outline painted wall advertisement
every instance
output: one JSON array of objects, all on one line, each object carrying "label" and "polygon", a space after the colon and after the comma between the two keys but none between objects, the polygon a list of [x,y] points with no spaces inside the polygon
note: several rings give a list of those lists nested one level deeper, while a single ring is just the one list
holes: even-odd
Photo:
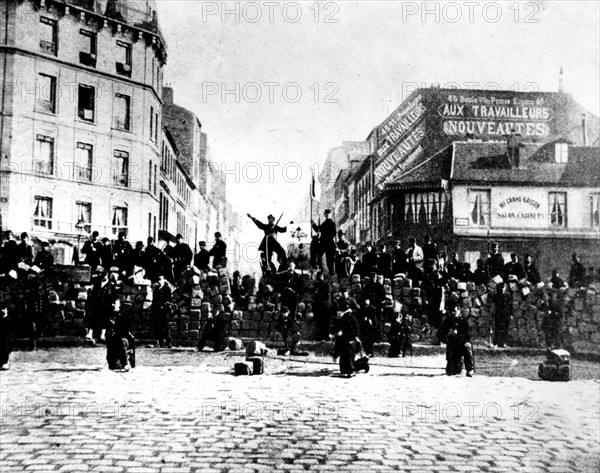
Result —
[{"label": "painted wall advertisement", "polygon": [[490,94],[470,94],[459,91],[455,93],[448,93],[438,108],[438,114],[443,120],[443,129],[445,134],[450,136],[461,135],[471,135],[475,137],[499,137],[516,133],[524,137],[537,138],[548,138],[552,133],[554,118],[554,111],[548,97],[531,95],[506,96]]},{"label": "painted wall advertisement", "polygon": [[377,186],[381,191],[387,182],[391,182],[405,170],[409,163],[414,161],[423,154],[423,150],[420,144],[426,133],[425,123],[423,119],[425,115],[426,108],[422,102],[422,96],[418,95],[412,99],[408,101],[398,110],[380,127],[378,145],[376,150],[377,158],[374,171]]},{"label": "painted wall advertisement", "polygon": [[492,227],[523,228],[544,228],[548,227],[548,211],[547,196],[540,192],[530,191],[523,189],[515,189],[498,192],[495,192],[492,200]]}]

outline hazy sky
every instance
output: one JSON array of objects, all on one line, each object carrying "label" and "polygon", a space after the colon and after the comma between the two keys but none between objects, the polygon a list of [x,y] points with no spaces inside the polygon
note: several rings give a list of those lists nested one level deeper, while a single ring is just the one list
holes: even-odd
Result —
[{"label": "hazy sky", "polygon": [[495,83],[505,89],[522,90],[530,86],[542,91],[557,91],[559,68],[564,67],[564,89],[594,114],[599,114],[599,5],[597,1],[478,2],[474,7],[467,2],[425,2],[429,13],[423,18],[423,2],[348,1],[328,2],[205,2],[198,0],[157,0],[160,25],[168,46],[168,61],[164,79],[175,88],[175,101],[197,113],[209,138],[212,161],[234,171],[238,162],[239,172],[229,176],[228,197],[236,210],[263,218],[269,213],[291,215],[307,193],[312,165],[322,165],[328,150],[347,140],[361,140],[401,102],[407,90],[416,85],[457,83],[465,87]]}]

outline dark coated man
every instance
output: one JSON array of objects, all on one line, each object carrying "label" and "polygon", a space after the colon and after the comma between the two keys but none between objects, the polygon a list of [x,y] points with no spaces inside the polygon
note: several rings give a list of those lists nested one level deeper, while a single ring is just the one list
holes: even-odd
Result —
[{"label": "dark coated man", "polygon": [[213,262],[212,266],[216,269],[219,267],[225,267],[227,264],[226,251],[227,253],[227,245],[223,240],[220,232],[216,232],[214,235],[215,239],[215,243],[212,248],[209,252],[209,255],[213,257]]},{"label": "dark coated man", "polygon": [[162,250],[155,246],[153,237],[148,237],[147,241],[147,245],[143,253],[143,266],[145,270],[145,277],[153,283],[156,283],[164,265],[167,257]]},{"label": "dark coated man", "polygon": [[504,273],[504,280],[507,281],[510,275],[514,275],[519,281],[525,278],[526,274],[522,264],[518,261],[518,257],[516,253],[511,253],[510,258],[511,256],[511,261],[505,264]]},{"label": "dark coated man", "polygon": [[336,272],[339,278],[347,278],[350,276],[352,268],[352,261],[350,257],[351,246],[352,246],[342,230],[338,230],[338,239],[336,243]]},{"label": "dark coated man", "polygon": [[311,221],[313,229],[319,233],[319,241],[317,263],[322,266],[322,261],[323,255],[325,255],[327,267],[330,275],[335,274],[335,260],[336,244],[335,240],[336,236],[336,226],[331,217],[331,211],[327,208],[324,213],[325,220],[318,226],[312,219]]},{"label": "dark coated man", "polygon": [[541,278],[537,269],[530,254],[525,254],[524,259],[524,267],[526,278],[531,284],[535,285],[541,282]]},{"label": "dark coated man", "polygon": [[49,250],[50,245],[48,241],[43,241],[41,250],[37,253],[33,262],[33,265],[38,267],[43,270],[47,272],[51,270],[54,266],[54,258],[52,254]]},{"label": "dark coated man", "polygon": [[397,240],[394,244],[394,247],[392,261],[392,271],[394,276],[398,274],[407,274],[407,261],[406,252],[402,249],[401,245],[401,241]]},{"label": "dark coated man", "polygon": [[81,253],[86,256],[84,262],[90,266],[93,270],[100,264],[101,260],[101,250],[102,252],[101,244],[99,240],[99,233],[95,231],[91,233],[90,239],[85,242],[81,250]]},{"label": "dark coated man", "polygon": [[120,310],[120,301],[116,299],[113,310],[109,318],[106,339],[106,345],[107,353],[106,357],[108,364],[110,370],[114,370],[129,371],[129,369],[135,367],[135,357],[134,353],[135,347],[135,340],[131,332],[129,318],[125,312]]},{"label": "dark coated man", "polygon": [[442,324],[440,332],[440,338],[442,342],[446,343],[446,374],[450,376],[462,373],[463,359],[467,377],[472,377],[474,373],[474,362],[473,347],[471,341],[471,337],[470,328],[467,320],[463,316],[460,308],[457,305],[452,307],[448,316]]},{"label": "dark coated man", "polygon": [[439,263],[439,254],[438,249],[436,244],[432,242],[430,235],[426,235],[424,240],[423,251],[425,267],[426,269],[428,262],[433,260]]},{"label": "dark coated man", "polygon": [[114,264],[118,267],[120,272],[126,274],[131,274],[133,267],[131,258],[133,250],[131,244],[127,241],[125,232],[121,231],[118,234],[117,240],[113,242],[113,250]]},{"label": "dark coated man", "polygon": [[392,255],[387,251],[387,247],[384,243],[380,245],[380,250],[377,261],[377,273],[384,276],[385,278],[389,278],[391,274],[392,262]]},{"label": "dark coated man", "polygon": [[499,251],[499,245],[497,242],[493,242],[492,245],[491,253],[486,261],[486,267],[488,275],[490,279],[494,278],[496,276],[504,276],[504,267],[505,263],[502,255]]},{"label": "dark coated man", "polygon": [[428,269],[425,274],[423,285],[426,297],[426,307],[429,324],[434,334],[433,344],[439,345],[438,335],[442,319],[442,314],[444,310],[444,302],[446,278],[438,268],[438,263],[434,260],[429,260],[428,265]]},{"label": "dark coated man", "polygon": [[173,264],[173,268],[175,280],[181,279],[183,273],[192,262],[193,256],[193,252],[189,246],[185,243],[182,235],[178,234],[176,237],[176,244],[173,250],[172,254]]},{"label": "dark coated man", "polygon": [[348,307],[347,309],[337,312],[337,325],[339,330],[336,339],[334,353],[334,359],[339,357],[339,365],[340,373],[347,378],[353,376],[356,370],[355,357],[360,348],[359,327],[356,317],[352,308]]},{"label": "dark coated man", "polygon": [[360,327],[360,338],[363,344],[364,350],[367,356],[373,356],[373,346],[379,332],[379,323],[377,315],[377,309],[372,305],[369,298],[364,298],[360,308],[358,311],[358,319]]},{"label": "dark coated man", "polygon": [[206,248],[206,241],[199,241],[199,250],[194,257],[194,266],[200,270],[207,273],[210,269],[209,262],[210,264],[210,256],[209,252]]},{"label": "dark coated man", "polygon": [[285,306],[282,306],[278,323],[278,327],[283,339],[284,345],[284,354],[298,354],[297,347],[301,337],[300,331],[300,327],[295,317],[291,313],[289,308]]},{"label": "dark coated man", "polygon": [[160,346],[170,348],[171,346],[171,341],[169,328],[169,324],[172,314],[172,292],[170,287],[166,282],[165,274],[160,273],[157,278],[157,283],[153,291],[153,299],[151,308],[154,315],[154,321],[156,325],[157,338],[158,338]]},{"label": "dark coated man", "polygon": [[247,215],[255,224],[258,228],[264,232],[264,236],[259,246],[259,251],[261,252],[265,270],[271,272],[275,272],[279,269],[273,265],[272,258],[273,252],[277,255],[279,267],[287,268],[287,257],[285,251],[278,242],[276,238],[277,233],[283,233],[287,232],[287,227],[281,227],[275,224],[275,218],[272,214],[267,217],[268,223],[266,224],[263,223],[249,214]]},{"label": "dark coated man", "polygon": [[372,273],[377,273],[378,267],[378,256],[375,249],[371,243],[367,242],[365,245],[365,250],[362,256],[362,262],[361,269],[363,273],[360,275],[366,275]]},{"label": "dark coated man", "polygon": [[578,288],[584,285],[586,277],[586,271],[584,265],[580,261],[579,256],[575,253],[573,253],[572,258],[572,264],[570,269],[568,281],[570,287]]},{"label": "dark coated man", "polygon": [[93,286],[89,297],[87,303],[85,326],[87,330],[86,338],[92,339],[95,331],[101,329],[101,334],[100,338],[104,341],[108,322],[108,318],[112,312],[114,304],[117,298],[116,289],[109,279],[109,275],[107,271],[103,271],[98,277]]},{"label": "dark coated man", "polygon": [[332,298],[332,287],[328,280],[326,280],[323,271],[318,271],[316,282],[314,289],[313,310],[317,328],[317,340],[328,340],[330,332],[331,315],[333,303]]}]

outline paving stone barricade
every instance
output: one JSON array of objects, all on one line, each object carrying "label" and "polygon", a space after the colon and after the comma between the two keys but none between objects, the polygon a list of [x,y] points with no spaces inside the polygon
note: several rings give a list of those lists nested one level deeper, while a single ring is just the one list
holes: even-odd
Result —
[{"label": "paving stone barricade", "polygon": [[[173,344],[192,346],[196,344],[209,317],[225,317],[228,323],[230,337],[281,341],[277,326],[280,304],[280,283],[276,280],[257,281],[253,278],[246,278],[238,296],[245,302],[241,305],[233,300],[231,283],[227,271],[204,273],[195,268],[189,268],[173,288],[173,299],[176,306],[170,325]],[[526,281],[509,280],[506,285],[512,306],[512,317],[509,328],[509,344],[513,346],[546,347],[545,319],[553,298],[561,312],[559,328],[563,346],[577,352],[600,353],[600,288],[597,284],[578,289],[558,289],[543,285],[533,286]],[[48,301],[38,325],[44,336],[83,336],[86,304],[91,288],[90,283],[67,281],[63,278],[43,281]],[[472,327],[475,339],[487,340],[493,327],[494,304],[492,295],[502,279],[496,278],[488,284],[479,286],[450,279],[445,289],[445,299],[459,304]],[[129,314],[134,334],[138,339],[153,339],[156,329],[152,312],[152,288],[148,280],[136,285],[125,281],[117,283],[118,297],[122,302],[122,309]],[[385,279],[383,283],[385,295],[401,302],[406,312],[413,316],[413,340],[427,340],[427,322],[426,293],[421,287],[413,287],[413,281],[402,274],[392,279]],[[305,272],[298,276],[297,286],[299,294],[298,312],[303,340],[314,339],[315,326],[312,308],[312,275]],[[8,302],[10,314],[18,314],[17,319],[26,319],[23,315],[24,301],[32,290],[31,281],[5,281],[0,287],[0,301]],[[360,301],[368,279],[354,276],[350,279],[334,280],[333,292],[337,296],[342,288],[348,287],[351,296]],[[16,335],[26,336],[27,328],[25,323],[17,323]]]}]

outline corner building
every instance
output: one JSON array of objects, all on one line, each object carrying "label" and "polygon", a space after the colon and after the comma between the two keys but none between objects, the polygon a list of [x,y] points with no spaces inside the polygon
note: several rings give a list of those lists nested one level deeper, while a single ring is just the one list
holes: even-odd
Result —
[{"label": "corner building", "polygon": [[162,70],[166,62],[166,46],[158,26],[154,0],[127,2],[120,0],[8,0],[0,3],[0,81],[2,85],[0,119],[0,144],[2,160],[0,171],[0,208],[2,230],[27,231],[34,237],[56,239],[67,263],[73,243],[93,229],[113,239],[120,230],[127,232],[129,240],[144,240],[149,235],[157,236],[159,205],[156,182],[161,156],[162,127],[161,122]]},{"label": "corner building", "polygon": [[598,118],[576,103],[569,94],[561,92],[520,92],[427,88],[416,90],[382,123],[368,135],[371,153],[345,184],[358,190],[353,196],[351,219],[358,224],[356,233],[360,240],[382,241],[400,239],[406,245],[409,237],[414,236],[420,241],[429,233],[442,249],[458,251],[461,258],[474,264],[477,258],[486,256],[490,239],[499,240],[507,257],[514,250],[521,258],[526,251],[538,260],[540,272],[547,274],[553,266],[566,271],[572,251],[581,253],[584,264],[598,265],[600,230],[597,221],[597,197],[600,190],[600,123]]}]

